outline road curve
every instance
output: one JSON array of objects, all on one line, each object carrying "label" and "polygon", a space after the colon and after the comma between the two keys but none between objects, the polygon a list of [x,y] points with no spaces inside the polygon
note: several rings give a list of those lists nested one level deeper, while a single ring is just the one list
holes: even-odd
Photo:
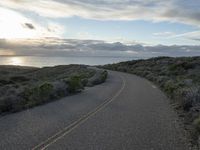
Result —
[{"label": "road curve", "polygon": [[0,117],[0,149],[17,150],[30,149],[34,150],[39,149],[45,149],[88,150],[187,150],[189,149],[182,130],[179,126],[176,114],[171,108],[165,95],[154,85],[148,81],[139,77],[133,75],[122,73],[109,71],[109,74],[107,82],[91,88],[88,88],[78,95],[70,96],[51,103],[21,112]]}]

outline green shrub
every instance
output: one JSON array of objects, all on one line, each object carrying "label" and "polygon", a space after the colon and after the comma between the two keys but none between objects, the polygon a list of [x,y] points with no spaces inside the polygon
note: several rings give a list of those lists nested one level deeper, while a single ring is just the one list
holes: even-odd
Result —
[{"label": "green shrub", "polygon": [[167,82],[163,85],[165,86],[163,87],[165,92],[170,96],[172,96],[176,89],[178,88],[175,82],[171,80],[170,80],[166,81]]},{"label": "green shrub", "polygon": [[43,84],[39,86],[39,92],[41,96],[50,96],[51,93],[53,89],[53,85],[49,83],[43,83]]},{"label": "green shrub", "polygon": [[107,79],[108,73],[107,71],[103,71],[100,76],[101,83],[102,82],[103,82]]},{"label": "green shrub", "polygon": [[199,117],[193,121],[193,124],[197,132],[200,133],[200,117]]},{"label": "green shrub", "polygon": [[41,104],[45,102],[50,100],[53,96],[52,93],[53,95],[53,85],[49,83],[44,83],[40,85],[33,88],[29,88],[24,91],[24,98],[25,98],[27,102],[26,106],[29,107],[35,106],[36,105]]},{"label": "green shrub", "polygon": [[68,91],[71,93],[79,92],[82,88],[83,90],[83,87],[80,76],[71,76],[71,77],[65,80],[65,81],[68,85]]}]

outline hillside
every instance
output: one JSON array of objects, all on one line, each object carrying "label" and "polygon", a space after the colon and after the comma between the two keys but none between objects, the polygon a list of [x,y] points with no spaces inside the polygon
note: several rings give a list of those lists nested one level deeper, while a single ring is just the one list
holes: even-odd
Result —
[{"label": "hillside", "polygon": [[160,87],[160,89],[164,91],[169,98],[172,105],[177,111],[182,118],[184,119],[185,127],[191,133],[192,141],[196,143],[200,134],[200,57],[181,57],[177,58],[167,57],[158,57],[144,60],[136,60],[101,66],[103,68],[112,70],[125,72],[138,75],[147,79],[151,81]]},{"label": "hillside", "polygon": [[26,109],[39,105],[79,92],[84,89],[85,86],[91,86],[102,83],[106,80],[107,72],[100,70],[96,70],[83,65],[64,65],[62,66],[49,67],[37,68],[32,67],[10,66],[0,66],[0,114],[5,114],[9,112],[16,112],[21,110]]}]

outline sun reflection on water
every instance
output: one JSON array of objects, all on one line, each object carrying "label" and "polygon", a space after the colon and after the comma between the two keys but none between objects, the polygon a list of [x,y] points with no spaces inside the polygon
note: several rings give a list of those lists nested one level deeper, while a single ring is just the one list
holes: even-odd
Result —
[{"label": "sun reflection on water", "polygon": [[16,65],[23,66],[24,64],[23,58],[17,57],[14,57],[10,58],[10,65]]}]

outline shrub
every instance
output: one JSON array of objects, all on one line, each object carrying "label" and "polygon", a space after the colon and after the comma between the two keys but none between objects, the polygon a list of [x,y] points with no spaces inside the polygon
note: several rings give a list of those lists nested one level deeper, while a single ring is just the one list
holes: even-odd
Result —
[{"label": "shrub", "polygon": [[169,70],[171,74],[176,75],[180,75],[184,73],[189,69],[191,69],[195,66],[191,63],[189,62],[180,61],[177,61],[176,63],[169,66]]},{"label": "shrub", "polygon": [[156,80],[156,84],[157,83],[161,86],[159,87],[163,87],[166,81],[170,80],[170,78],[166,76],[158,76]]},{"label": "shrub", "polygon": [[62,81],[57,81],[52,83],[54,88],[53,94],[52,95],[56,98],[58,98],[68,95],[68,90],[67,89],[68,87],[66,83]]},{"label": "shrub", "polygon": [[[66,96],[70,93],[80,92],[88,83],[88,80],[96,76],[97,71],[93,69],[86,66],[78,65],[64,65],[62,66],[49,67],[39,68],[15,67],[11,67],[0,68],[1,73],[0,76],[0,113],[7,112],[13,112],[32,107],[38,105]],[[106,79],[107,73],[106,75],[104,71],[99,77],[100,83]]]},{"label": "shrub", "polygon": [[200,103],[200,88],[198,87],[193,87],[189,88],[183,88],[179,89],[177,93],[176,94],[177,100],[180,105],[181,105],[184,110],[188,111],[191,107],[195,106],[195,105]]},{"label": "shrub", "polygon": [[53,95],[53,85],[49,83],[44,83],[40,85],[33,88],[29,88],[24,91],[24,98],[25,98],[27,102],[26,107],[31,107],[35,105],[41,104],[45,102],[50,100]]},{"label": "shrub", "polygon": [[172,96],[176,89],[178,88],[176,84],[173,80],[168,80],[164,85],[164,87],[163,87],[166,93],[170,96]]},{"label": "shrub", "polygon": [[5,79],[0,79],[0,84],[2,85],[13,84],[13,82],[9,80]]},{"label": "shrub", "polygon": [[40,85],[39,88],[39,92],[41,96],[49,96],[51,93],[53,89],[53,85],[49,83],[44,83]]},{"label": "shrub", "polygon": [[11,96],[6,96],[1,98],[0,101],[0,113],[7,112],[15,112],[21,110],[23,107],[22,103],[21,105],[22,99],[20,101],[20,98],[18,96],[14,95]]},{"label": "shrub", "polygon": [[200,133],[200,117],[199,117],[193,121],[193,124],[197,132]]},{"label": "shrub", "polygon": [[88,81],[88,80],[89,79],[85,78],[81,80],[82,85],[85,86],[87,85]]},{"label": "shrub", "polygon": [[104,83],[107,78],[107,74],[108,75],[107,71],[100,71],[97,73],[96,74],[93,78],[92,77],[88,83],[88,86],[91,86],[103,83],[103,81]]},{"label": "shrub", "polygon": [[3,112],[10,111],[12,107],[12,103],[11,105],[10,101],[8,101],[8,99],[4,97],[3,96],[0,100],[0,112],[2,113]]},{"label": "shrub", "polygon": [[107,78],[108,72],[107,71],[103,71],[100,76],[101,83],[104,82]]},{"label": "shrub", "polygon": [[82,86],[81,78],[79,76],[75,75],[76,76],[71,76],[71,77],[65,80],[65,81],[68,85],[68,91],[71,93],[79,92],[82,88],[83,90],[83,84]]},{"label": "shrub", "polygon": [[29,79],[27,77],[23,76],[14,76],[10,78],[11,81],[16,82],[20,82],[29,81]]},{"label": "shrub", "polygon": [[[156,81],[157,78],[156,78],[155,74],[154,74],[150,72],[150,73],[145,76],[143,76],[151,81]],[[141,74],[136,74],[139,75]]]}]

